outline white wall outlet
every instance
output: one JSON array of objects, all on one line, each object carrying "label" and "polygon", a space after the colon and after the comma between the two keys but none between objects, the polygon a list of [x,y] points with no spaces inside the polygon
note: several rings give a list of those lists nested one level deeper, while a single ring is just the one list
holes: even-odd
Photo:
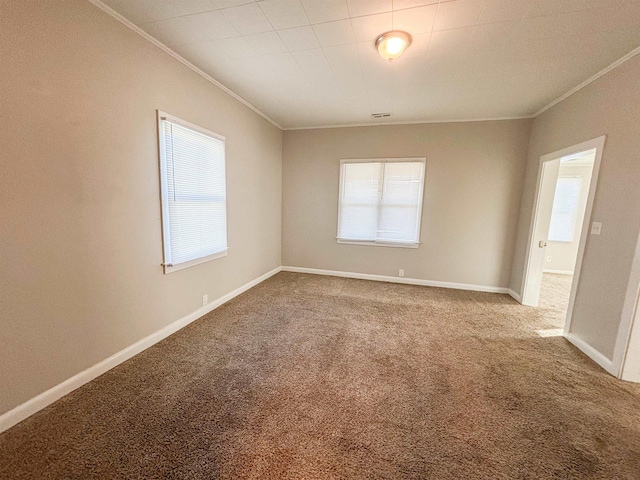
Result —
[{"label": "white wall outlet", "polygon": [[399,274],[398,272],[399,277],[404,277],[404,269],[399,269]]},{"label": "white wall outlet", "polygon": [[207,304],[208,302],[208,295],[206,294],[202,296],[202,304],[203,306]]},{"label": "white wall outlet", "polygon": [[601,222],[593,222],[592,225],[591,230],[591,234],[595,235],[599,235],[601,234],[602,224]]},{"label": "white wall outlet", "polygon": [[552,257],[551,256],[547,256],[546,258],[546,262],[550,262],[552,261]]}]

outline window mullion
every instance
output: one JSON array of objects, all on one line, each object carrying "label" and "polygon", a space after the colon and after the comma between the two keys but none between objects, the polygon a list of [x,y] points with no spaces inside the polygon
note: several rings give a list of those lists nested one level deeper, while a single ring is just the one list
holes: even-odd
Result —
[{"label": "window mullion", "polygon": [[172,172],[173,194],[173,202],[176,202],[176,190],[177,190],[175,178],[176,178],[175,171],[175,164],[174,145],[173,124],[169,122],[170,136],[171,157],[172,161]]},{"label": "window mullion", "polygon": [[384,195],[385,173],[385,162],[381,162],[381,166],[380,173],[378,191],[377,214],[376,232],[374,242],[379,240],[380,225],[382,224],[382,204]]}]

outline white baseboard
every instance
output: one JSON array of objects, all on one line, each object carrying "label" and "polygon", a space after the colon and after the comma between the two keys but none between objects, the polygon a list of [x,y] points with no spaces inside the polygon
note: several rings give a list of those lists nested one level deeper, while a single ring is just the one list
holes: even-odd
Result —
[{"label": "white baseboard", "polygon": [[587,356],[609,373],[617,377],[617,373],[614,373],[613,363],[611,359],[608,358],[583,340],[570,333],[565,333],[564,337]]},{"label": "white baseboard", "polygon": [[282,271],[299,273],[303,273],[341,277],[385,282],[426,286],[473,291],[508,294],[510,293],[508,288],[502,287],[478,285],[426,280],[413,278],[389,276],[351,272],[327,270],[301,267],[283,266]]},{"label": "white baseboard", "polygon": [[71,392],[162,340],[223,304],[265,280],[281,271],[281,266],[272,270],[189,314],[177,320],[163,328],[131,345],[93,366],[79,373],[0,416],[0,433],[6,430]]},{"label": "white baseboard", "polygon": [[574,271],[570,270],[559,270],[547,269],[543,269],[543,273],[561,274],[566,275],[573,275],[574,273]]},{"label": "white baseboard", "polygon": [[508,292],[511,297],[515,299],[518,303],[522,303],[522,298],[520,294],[511,289],[509,289]]}]

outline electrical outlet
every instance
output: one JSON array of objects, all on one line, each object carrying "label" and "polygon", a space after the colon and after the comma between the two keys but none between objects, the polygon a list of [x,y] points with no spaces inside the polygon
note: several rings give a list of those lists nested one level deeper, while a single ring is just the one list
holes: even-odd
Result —
[{"label": "electrical outlet", "polygon": [[601,222],[593,222],[592,225],[591,230],[591,234],[595,235],[599,235],[601,234],[602,224]]},{"label": "electrical outlet", "polygon": [[550,262],[552,261],[552,257],[551,256],[547,256],[546,258],[546,262]]},{"label": "electrical outlet", "polygon": [[202,304],[203,306],[207,304],[208,302],[208,295],[206,294],[202,296]]},{"label": "electrical outlet", "polygon": [[404,277],[404,269],[399,269],[399,277]]}]

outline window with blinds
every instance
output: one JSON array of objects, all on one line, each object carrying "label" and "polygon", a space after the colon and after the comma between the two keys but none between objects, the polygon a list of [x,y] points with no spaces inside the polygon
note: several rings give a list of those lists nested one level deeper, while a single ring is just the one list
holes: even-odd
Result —
[{"label": "window with blinds", "polygon": [[426,160],[422,158],[406,158],[402,159],[341,160],[338,228],[337,239],[338,243],[351,243],[408,247],[417,248],[419,244],[420,226]]},{"label": "window with blinds", "polygon": [[557,181],[552,210],[551,220],[548,238],[550,241],[565,242],[573,242],[575,236],[580,204],[580,199],[583,183],[583,176],[560,176]]},{"label": "window with blinds", "polygon": [[163,238],[165,274],[226,255],[227,247],[225,157],[225,141],[223,137],[162,112],[158,112]]}]

